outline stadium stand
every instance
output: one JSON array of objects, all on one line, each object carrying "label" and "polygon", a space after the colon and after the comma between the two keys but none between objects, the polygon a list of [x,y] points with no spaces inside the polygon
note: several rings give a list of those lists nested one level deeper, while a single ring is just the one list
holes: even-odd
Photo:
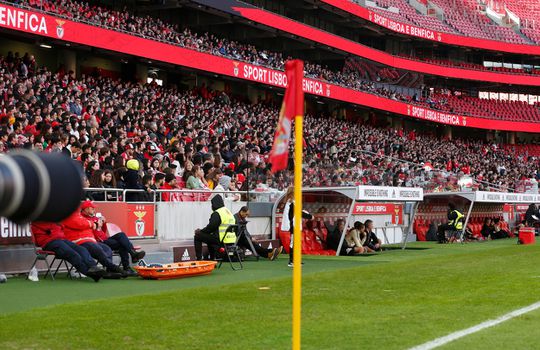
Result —
[{"label": "stadium stand", "polygon": [[518,16],[520,20],[521,32],[534,42],[540,45],[540,10],[538,7],[538,2],[533,0],[506,0],[502,2],[503,6],[509,11]]},{"label": "stadium stand", "polygon": [[[5,90],[1,103],[2,149],[30,148],[60,151],[73,150],[73,156],[82,162],[90,178],[97,169],[114,169],[118,183],[126,183],[124,161],[136,156],[148,171],[155,159],[162,161],[164,155],[179,161],[178,175],[182,176],[191,164],[202,165],[206,176],[215,165],[246,186],[246,182],[239,179],[248,176],[250,186],[265,184],[271,188],[283,189],[291,183],[291,176],[288,172],[272,177],[265,160],[273,139],[273,131],[267,126],[276,124],[278,108],[266,103],[248,104],[205,86],[186,91],[149,84],[128,83],[97,76],[83,76],[78,79],[64,72],[55,73],[37,67],[32,57],[10,54],[1,60],[1,87]],[[377,127],[369,123],[338,121],[323,114],[306,118],[306,184],[316,186],[340,186],[361,184],[407,186],[421,186],[433,191],[456,189],[459,172],[472,174],[478,181],[491,183],[502,188],[514,188],[516,180],[537,176],[531,171],[539,159],[529,154],[512,154],[505,148],[478,140],[444,140],[431,135]],[[208,158],[203,165],[202,153],[215,153],[214,165]],[[430,162],[434,171],[426,171],[421,164],[411,162]],[[166,162],[158,168],[162,172],[170,164]]]},{"label": "stadium stand", "polygon": [[[512,28],[498,25],[485,15],[486,4],[480,2],[476,0],[460,0],[458,4],[453,0],[429,0],[426,5],[440,9],[442,20],[434,16],[420,14],[405,0],[375,0],[377,7],[370,7],[375,11],[384,16],[399,22],[413,24],[425,28],[437,31],[463,35],[467,36],[500,41],[517,44],[531,44],[526,38],[513,30]],[[527,0],[521,1],[518,0],[516,6],[524,5],[532,9],[535,5]],[[530,16],[534,16],[535,11],[534,9],[524,16],[524,18],[535,18]],[[535,42],[535,38],[528,35],[529,31],[524,32],[527,36]],[[518,12],[523,16],[524,10]],[[533,19],[528,23],[534,23]],[[459,10],[455,7],[459,5]]]},{"label": "stadium stand", "polygon": [[[159,19],[147,16],[143,17],[133,15],[126,11],[120,12],[97,6],[91,6],[86,3],[81,3],[70,0],[57,2],[51,1],[43,1],[43,10],[52,12],[71,19],[88,22],[93,24],[140,35],[144,37],[167,42],[177,45],[228,57],[259,65],[282,70],[285,59],[281,53],[258,49],[254,46],[243,44],[214,36],[208,33],[199,34],[187,28],[182,29],[175,25],[167,24]],[[490,70],[506,73],[533,75],[538,73],[520,69],[491,69],[478,65],[453,60],[440,61],[419,59],[425,62],[452,67],[489,71]],[[339,72],[331,72],[325,67],[315,64],[311,64],[306,69],[306,73],[314,77],[335,83],[345,79],[339,77]],[[36,0],[28,1],[16,1],[19,4],[41,9],[41,2]],[[405,8],[412,8],[409,4],[403,5],[401,1],[395,0],[391,3],[395,6],[400,5]],[[420,15],[416,16],[430,18],[430,22],[437,22],[434,18]],[[393,12],[389,12],[384,14],[392,17]],[[417,57],[409,59],[418,60]]]}]

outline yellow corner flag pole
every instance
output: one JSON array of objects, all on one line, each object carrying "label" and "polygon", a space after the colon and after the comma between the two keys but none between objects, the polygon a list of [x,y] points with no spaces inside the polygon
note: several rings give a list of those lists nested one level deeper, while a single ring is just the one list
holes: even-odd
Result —
[{"label": "yellow corner flag pole", "polygon": [[293,309],[292,350],[300,350],[301,346],[301,300],[302,294],[301,290],[302,274],[301,266],[302,260],[301,234],[302,210],[302,185],[303,129],[303,119],[304,99],[302,87],[303,73],[303,61],[297,61],[295,68],[295,78],[294,82],[295,96],[295,129],[294,186],[294,213],[293,272]]}]

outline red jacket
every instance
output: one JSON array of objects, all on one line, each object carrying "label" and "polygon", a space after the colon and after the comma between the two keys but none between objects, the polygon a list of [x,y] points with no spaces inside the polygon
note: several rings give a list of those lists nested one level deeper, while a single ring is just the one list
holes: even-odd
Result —
[{"label": "red jacket", "polygon": [[[98,242],[102,242],[108,239],[110,237],[109,236],[106,229],[106,225],[104,224],[100,230],[93,229],[93,233],[94,237]],[[85,215],[81,213],[81,216],[86,219],[93,222],[98,222],[99,220],[100,219],[95,216],[93,216],[93,217]]]},{"label": "red jacket", "polygon": [[63,229],[61,225],[55,223],[45,222],[33,222],[31,225],[31,232],[34,237],[36,245],[42,248],[52,241],[66,239]]},{"label": "red jacket", "polygon": [[79,209],[70,216],[62,222],[64,229],[65,235],[67,239],[79,245],[87,242],[96,243],[96,240],[94,236],[93,230],[95,226],[93,221],[89,220],[82,215]]}]

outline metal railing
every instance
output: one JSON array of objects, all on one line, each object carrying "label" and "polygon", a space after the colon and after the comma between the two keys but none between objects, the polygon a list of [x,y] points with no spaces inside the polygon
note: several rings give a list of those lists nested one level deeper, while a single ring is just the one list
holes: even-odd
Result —
[{"label": "metal railing", "polygon": [[85,192],[93,200],[99,202],[138,202],[145,203],[168,202],[190,202],[209,201],[214,196],[218,194],[222,195],[225,199],[233,201],[262,202],[274,203],[281,195],[283,191],[269,191],[263,192],[255,190],[249,191],[222,191],[200,190],[181,189],[165,190],[160,189],[149,191],[138,189],[87,188],[85,188]]}]

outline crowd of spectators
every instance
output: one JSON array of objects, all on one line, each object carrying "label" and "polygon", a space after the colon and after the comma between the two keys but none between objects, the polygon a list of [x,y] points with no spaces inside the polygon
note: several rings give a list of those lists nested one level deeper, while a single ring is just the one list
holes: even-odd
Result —
[{"label": "crowd of spectators", "polygon": [[[215,91],[205,85],[186,91],[149,84],[123,82],[97,76],[84,76],[77,78],[68,73],[53,73],[45,68],[31,68],[36,72],[24,74],[25,60],[32,62],[32,57],[9,54],[0,60],[0,151],[7,151],[19,148],[27,148],[52,152],[63,152],[80,161],[86,172],[89,187],[141,189],[164,189],[185,188],[202,191],[223,190],[271,189],[282,190],[291,184],[292,168],[274,176],[270,173],[267,155],[271,149],[279,108],[271,103],[247,103],[230,97],[224,92]],[[447,140],[415,132],[375,126],[372,117],[364,122],[349,122],[322,115],[307,116],[305,124],[305,184],[309,186],[383,185],[404,186],[422,186],[431,191],[458,189],[457,179],[465,175],[506,188],[513,188],[517,179],[537,177],[538,159],[525,153],[517,154],[510,149],[476,140]],[[115,199],[119,194],[107,193],[108,200]]]},{"label": "crowd of spectators", "polygon": [[[117,11],[83,2],[68,0],[51,1],[47,0],[14,0],[18,4],[33,7],[56,13],[74,20],[83,21],[117,30],[125,31],[130,33],[184,47],[197,50],[279,70],[284,70],[284,62],[291,57],[285,57],[279,52],[273,52],[213,35],[209,33],[197,33],[187,28],[182,29],[178,25],[167,23],[156,17],[146,16],[139,16],[132,14],[126,9],[122,11]],[[346,63],[341,71],[329,69],[329,67],[313,63],[305,62],[304,76],[353,89],[364,91],[407,102],[426,102],[422,96],[407,96],[395,94],[384,88],[375,88],[372,82],[363,79],[364,73],[350,69]],[[429,101],[431,108],[438,109],[445,109],[443,105]],[[455,67],[473,67],[470,65],[457,63]],[[470,114],[474,116],[486,117],[482,115]],[[444,65],[448,65],[453,62],[447,61]],[[512,73],[518,73],[514,69]]]}]

